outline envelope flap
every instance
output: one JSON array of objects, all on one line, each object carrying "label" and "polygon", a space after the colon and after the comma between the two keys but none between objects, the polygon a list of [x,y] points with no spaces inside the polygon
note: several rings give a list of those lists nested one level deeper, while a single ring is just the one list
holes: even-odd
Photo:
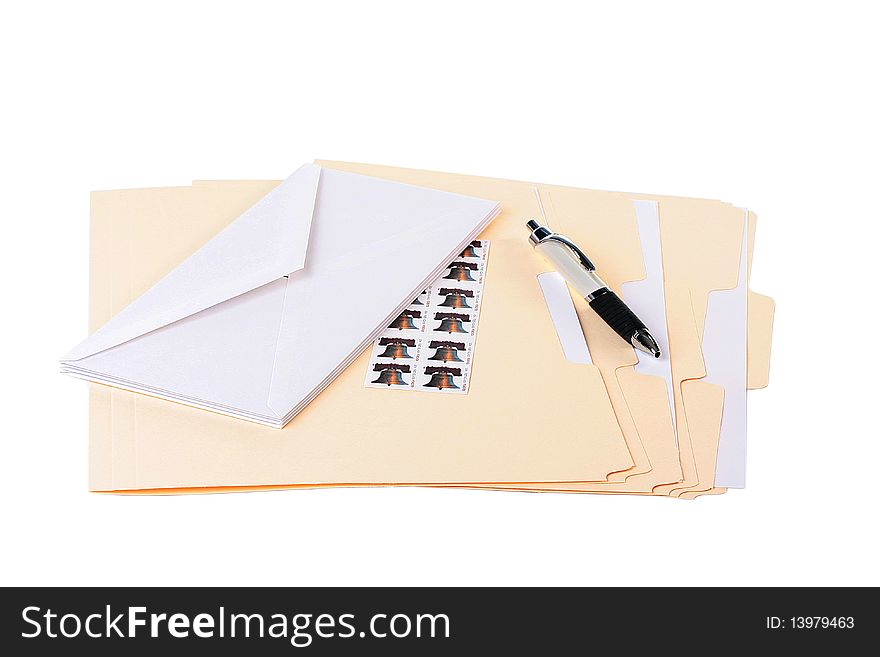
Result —
[{"label": "envelope flap", "polygon": [[311,242],[308,267],[287,281],[282,322],[277,339],[274,370],[268,404],[277,415],[287,417],[325,386],[393,320],[483,230],[499,211],[498,202],[325,168],[315,208],[316,220]]},{"label": "envelope flap", "polygon": [[308,163],[299,169],[208,242],[201,248],[64,357],[63,361],[76,361],[106,350],[199,312],[304,268],[321,168]]}]

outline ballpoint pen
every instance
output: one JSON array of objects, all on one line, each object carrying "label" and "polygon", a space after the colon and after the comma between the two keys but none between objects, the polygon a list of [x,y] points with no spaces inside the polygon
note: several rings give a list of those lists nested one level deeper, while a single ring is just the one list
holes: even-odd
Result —
[{"label": "ballpoint pen", "polygon": [[564,236],[553,232],[534,220],[528,220],[527,227],[530,231],[529,242],[549,260],[572,287],[587,300],[588,304],[619,336],[636,348],[657,358],[661,356],[660,348],[644,324],[602,280],[596,273],[594,265],[577,245]]}]

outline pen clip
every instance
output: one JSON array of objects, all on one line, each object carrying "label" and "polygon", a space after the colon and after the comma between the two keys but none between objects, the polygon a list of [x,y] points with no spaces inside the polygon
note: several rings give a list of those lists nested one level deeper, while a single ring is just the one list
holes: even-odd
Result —
[{"label": "pen clip", "polygon": [[574,243],[566,237],[538,224],[534,219],[527,222],[527,227],[532,231],[529,240],[535,246],[543,242],[553,240],[559,242],[571,251],[579,263],[586,271],[591,272],[596,270],[595,266],[581,249]]},{"label": "pen clip", "polygon": [[556,233],[552,233],[541,240],[542,241],[547,241],[554,240],[564,245],[571,251],[582,266],[588,271],[595,271],[595,266],[579,247],[570,240],[564,236]]}]

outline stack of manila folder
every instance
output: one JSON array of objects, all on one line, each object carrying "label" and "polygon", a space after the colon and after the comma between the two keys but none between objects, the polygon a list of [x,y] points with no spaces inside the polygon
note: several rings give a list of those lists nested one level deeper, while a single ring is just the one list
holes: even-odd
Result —
[{"label": "stack of manila folder", "polygon": [[[90,384],[90,490],[136,494],[170,494],[368,486],[425,486],[527,491],[635,494],[689,498],[745,487],[746,441],[746,391],[767,386],[774,304],[771,299],[748,290],[756,222],[754,213],[719,201],[611,192],[346,162],[318,161],[318,166],[500,202],[501,212],[477,238],[490,242],[469,390],[459,395],[425,394],[365,387],[369,349],[359,356],[281,430],[106,385]],[[195,181],[192,186],[93,192],[91,211],[90,331],[96,331],[277,186],[280,181]],[[533,217],[585,248],[605,281],[643,318],[665,354],[658,361],[636,352],[597,317],[582,298],[567,293],[561,280],[529,244],[525,222]]]}]

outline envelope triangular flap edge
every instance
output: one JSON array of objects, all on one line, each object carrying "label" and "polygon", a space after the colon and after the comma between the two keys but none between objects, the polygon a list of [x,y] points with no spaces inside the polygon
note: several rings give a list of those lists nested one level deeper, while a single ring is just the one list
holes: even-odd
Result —
[{"label": "envelope triangular flap edge", "polygon": [[[326,170],[315,206],[316,226],[313,232],[309,265],[288,281],[267,406],[286,423],[348,365],[423,289],[442,273],[452,259],[489,224],[501,209],[497,202],[345,172]],[[388,206],[389,193],[394,200],[393,207]]]},{"label": "envelope triangular flap edge", "polygon": [[78,361],[185,318],[304,268],[321,169],[318,165],[306,164],[285,180],[187,259],[65,356],[61,362]]}]

